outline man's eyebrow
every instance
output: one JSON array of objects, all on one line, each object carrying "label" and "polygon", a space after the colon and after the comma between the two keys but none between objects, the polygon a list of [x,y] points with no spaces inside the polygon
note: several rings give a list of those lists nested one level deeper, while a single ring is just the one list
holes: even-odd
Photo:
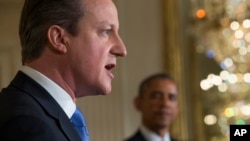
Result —
[{"label": "man's eyebrow", "polygon": [[178,93],[170,93],[167,95],[178,97]]},{"label": "man's eyebrow", "polygon": [[153,90],[152,93],[162,93],[162,91],[157,90]]},{"label": "man's eyebrow", "polygon": [[100,26],[104,25],[109,26],[112,28],[115,28],[116,27],[115,24],[108,22],[103,21],[101,22],[96,23],[96,25]]}]

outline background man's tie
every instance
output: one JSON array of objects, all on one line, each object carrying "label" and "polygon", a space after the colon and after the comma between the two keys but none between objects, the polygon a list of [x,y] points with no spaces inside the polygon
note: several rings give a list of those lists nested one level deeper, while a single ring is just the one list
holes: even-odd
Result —
[{"label": "background man's tie", "polygon": [[76,108],[76,109],[72,117],[71,116],[71,121],[77,131],[80,136],[82,140],[83,141],[89,141],[89,136],[86,124],[84,117],[79,108]]}]

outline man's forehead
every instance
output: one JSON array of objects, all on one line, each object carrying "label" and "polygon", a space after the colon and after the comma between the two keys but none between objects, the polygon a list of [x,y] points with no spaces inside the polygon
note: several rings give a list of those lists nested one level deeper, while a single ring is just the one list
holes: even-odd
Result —
[{"label": "man's forehead", "polygon": [[152,80],[147,84],[148,87],[159,86],[161,85],[166,86],[171,85],[175,85],[175,82],[169,79],[163,78],[156,78]]},{"label": "man's forehead", "polygon": [[87,0],[90,1],[89,4],[86,4],[85,11],[85,19],[91,18],[91,19],[100,24],[106,23],[114,25],[118,25],[119,23],[118,18],[118,14],[115,6],[111,0],[93,0],[96,1],[103,1],[101,2],[95,3],[97,2],[91,2],[91,0]]},{"label": "man's forehead", "polygon": [[177,91],[177,87],[175,83],[176,82],[171,81],[173,80],[164,79],[160,79],[156,80],[157,79],[153,80],[144,87],[144,92],[147,91],[154,91],[152,90],[157,91],[157,90],[159,91],[168,90],[173,91]]}]

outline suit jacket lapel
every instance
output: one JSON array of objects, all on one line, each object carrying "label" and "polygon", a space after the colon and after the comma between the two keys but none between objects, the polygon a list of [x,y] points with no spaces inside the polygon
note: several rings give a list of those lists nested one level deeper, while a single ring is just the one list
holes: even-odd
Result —
[{"label": "suit jacket lapel", "polygon": [[59,122],[62,129],[67,136],[68,136],[70,140],[75,141],[81,141],[81,138],[80,137],[73,126],[72,125],[72,124],[64,112],[61,110],[59,113]]},{"label": "suit jacket lapel", "polygon": [[146,140],[143,136],[140,130],[138,130],[135,135],[135,139],[138,141],[146,141]]},{"label": "suit jacket lapel", "polygon": [[16,76],[11,83],[11,85],[28,94],[34,98],[43,108],[50,116],[58,120],[60,124],[60,127],[69,140],[76,141],[81,141],[80,137],[72,125],[69,119],[65,113],[59,105],[47,91],[36,82],[32,79],[23,73],[19,71]]}]

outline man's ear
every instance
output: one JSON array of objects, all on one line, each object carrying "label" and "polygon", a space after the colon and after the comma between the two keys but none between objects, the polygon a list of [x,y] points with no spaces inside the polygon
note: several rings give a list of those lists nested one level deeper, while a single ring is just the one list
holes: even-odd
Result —
[{"label": "man's ear", "polygon": [[66,42],[65,41],[65,37],[67,33],[66,33],[65,29],[64,29],[57,25],[52,25],[48,30],[48,39],[50,46],[52,50],[63,54],[67,52]]},{"label": "man's ear", "polygon": [[139,111],[141,111],[141,99],[138,95],[134,100],[134,104],[135,108]]}]

